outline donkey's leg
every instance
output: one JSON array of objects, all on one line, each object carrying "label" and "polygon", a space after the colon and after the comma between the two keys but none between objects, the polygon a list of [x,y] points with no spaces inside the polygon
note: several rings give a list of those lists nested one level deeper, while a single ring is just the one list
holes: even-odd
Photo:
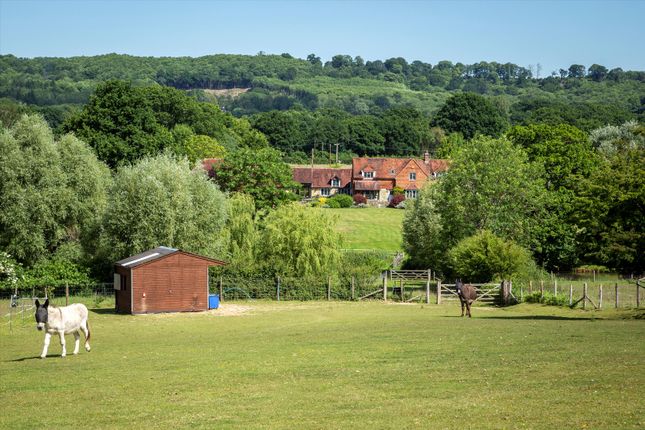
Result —
[{"label": "donkey's leg", "polygon": [[470,301],[466,300],[467,314],[470,319],[471,317],[471,305]]},{"label": "donkey's leg", "polygon": [[464,315],[464,300],[460,300],[461,306],[461,317],[465,316]]},{"label": "donkey's leg", "polygon": [[65,357],[66,355],[66,347],[65,334],[63,330],[59,331],[60,343],[62,348],[62,352],[61,357]]},{"label": "donkey's leg", "polygon": [[78,354],[80,342],[80,334],[78,330],[73,333],[75,340],[75,345],[73,353],[74,355]]},{"label": "donkey's leg", "polygon": [[44,346],[40,357],[42,358],[46,358],[47,353],[50,342],[51,336],[51,334],[47,332],[45,335],[44,344]]},{"label": "donkey's leg", "polygon": [[85,338],[85,350],[89,352],[91,348],[89,342],[90,336],[89,323],[87,319],[81,323],[81,328],[83,331]]}]

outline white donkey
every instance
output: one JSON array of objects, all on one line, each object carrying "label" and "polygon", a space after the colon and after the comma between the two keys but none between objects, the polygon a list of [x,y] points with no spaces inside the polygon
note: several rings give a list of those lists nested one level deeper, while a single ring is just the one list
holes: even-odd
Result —
[{"label": "white donkey", "polygon": [[79,303],[63,307],[50,306],[47,298],[45,302],[42,306],[36,299],[36,315],[37,329],[41,330],[44,328],[46,332],[44,342],[44,347],[41,355],[41,359],[46,357],[51,337],[54,334],[59,335],[62,348],[62,357],[66,357],[66,349],[65,334],[73,333],[75,338],[75,343],[74,354],[77,354],[79,350],[80,336],[79,330],[83,330],[85,337],[85,348],[89,353],[90,349],[90,333],[88,319],[88,311],[85,305]]}]

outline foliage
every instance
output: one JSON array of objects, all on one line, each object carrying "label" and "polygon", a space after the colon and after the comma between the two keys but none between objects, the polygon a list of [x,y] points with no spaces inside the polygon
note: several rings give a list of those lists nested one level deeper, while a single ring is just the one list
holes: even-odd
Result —
[{"label": "foliage", "polygon": [[8,253],[0,251],[0,290],[14,290],[18,284],[19,280],[22,278],[20,266]]},{"label": "foliage", "polygon": [[[187,155],[191,160],[221,155],[224,148],[232,150],[238,147],[250,147],[254,148],[266,146],[266,139],[251,128],[245,120],[236,119],[211,104],[200,102],[180,91],[172,88],[159,86],[137,87],[128,82],[120,81],[109,81],[99,85],[83,110],[66,121],[61,128],[65,131],[73,132],[92,146],[101,160],[114,168],[121,163],[131,163],[145,156],[153,156],[167,149],[174,149],[178,155]],[[179,132],[176,127],[183,127]]]},{"label": "foliage", "polygon": [[305,276],[317,276],[328,275],[335,272],[340,260],[341,235],[335,231],[336,218],[325,211],[305,207],[296,203],[292,203],[278,208],[268,213],[264,220],[261,235],[260,258],[267,270],[277,275],[288,276],[292,275]]},{"label": "foliage", "polygon": [[394,194],[390,200],[388,206],[392,208],[396,208],[400,205],[399,204],[406,200],[405,196],[401,194]]},{"label": "foliage", "polygon": [[488,282],[498,280],[509,280],[526,266],[531,258],[528,251],[509,240],[505,241],[487,230],[481,230],[474,235],[461,240],[449,252],[450,265],[454,276],[461,277],[471,282]]},{"label": "foliage", "polygon": [[569,306],[569,300],[567,296],[563,294],[554,295],[553,293],[545,291],[546,292],[542,293],[540,291],[536,291],[529,294],[524,297],[524,301],[528,303],[540,303],[552,306]]},{"label": "foliage", "polygon": [[327,204],[331,204],[332,201],[337,203],[339,208],[349,208],[351,207],[353,203],[353,199],[351,195],[337,193],[335,195],[328,199]]},{"label": "foliage", "polygon": [[367,199],[364,195],[360,194],[354,194],[353,198],[354,204],[358,205],[361,204],[365,204],[367,203]]},{"label": "foliage", "polygon": [[257,269],[257,256],[259,243],[259,227],[255,204],[252,197],[243,193],[233,193],[229,200],[229,211],[225,230],[223,235],[228,245],[227,260],[229,264],[225,268],[226,271],[234,273],[249,273]]},{"label": "foliage", "polygon": [[56,140],[46,122],[40,116],[23,116],[13,127],[0,132],[0,178],[0,246],[28,267],[43,259],[47,258],[67,242],[78,242],[83,235],[96,229],[96,225],[107,204],[106,190],[111,180],[108,170],[84,143],[69,135]]},{"label": "foliage", "polygon": [[276,149],[266,148],[256,150],[241,148],[228,154],[221,164],[216,166],[213,180],[219,185],[222,190],[232,192],[242,192],[252,196],[258,209],[264,209],[273,208],[296,199],[296,195],[292,191],[297,189],[300,185],[293,180],[291,168],[281,160],[281,155]]},{"label": "foliage", "polygon": [[433,125],[440,127],[448,133],[455,132],[460,132],[466,139],[470,139],[479,134],[487,135],[493,137],[498,137],[504,131],[508,124],[507,120],[497,107],[487,99],[480,95],[471,93],[463,93],[452,96],[437,113],[433,120]]},{"label": "foliage", "polygon": [[404,223],[404,246],[409,257],[409,265],[422,268],[441,270],[448,268],[446,252],[459,241],[485,229],[504,239],[512,239],[522,246],[534,251],[539,244],[540,226],[548,218],[544,212],[544,207],[548,197],[542,181],[540,167],[529,163],[525,153],[506,139],[494,139],[482,137],[473,140],[456,154],[449,173],[439,179],[438,184],[427,184],[416,201],[406,212]]},{"label": "foliage", "polygon": [[102,223],[97,252],[98,260],[110,263],[145,250],[163,245],[217,258],[224,254],[226,245],[222,233],[228,214],[228,203],[224,194],[199,170],[191,171],[188,160],[177,160],[169,155],[159,155],[151,158],[146,158],[131,166],[123,166],[117,171],[109,196],[109,204]]},{"label": "foliage", "polygon": [[42,287],[53,288],[67,285],[74,286],[86,286],[93,282],[89,274],[89,269],[85,268],[65,259],[57,258],[46,260],[42,260],[37,263],[30,269],[25,272],[24,287]]},{"label": "foliage", "polygon": [[343,285],[351,285],[352,277],[354,278],[355,286],[356,291],[361,291],[370,290],[380,282],[381,273],[389,268],[391,260],[391,254],[383,251],[371,250],[367,251],[355,250],[348,250],[343,252],[339,268],[340,283]]}]

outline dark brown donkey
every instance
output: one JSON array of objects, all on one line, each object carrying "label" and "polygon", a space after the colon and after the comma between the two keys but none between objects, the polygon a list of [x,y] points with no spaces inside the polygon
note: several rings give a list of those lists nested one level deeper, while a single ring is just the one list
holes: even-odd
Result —
[{"label": "dark brown donkey", "polygon": [[477,296],[476,288],[470,284],[463,284],[461,279],[457,279],[455,283],[458,295],[461,303],[462,317],[464,316],[464,306],[467,310],[467,314],[470,319],[471,316],[471,304],[476,300]]}]

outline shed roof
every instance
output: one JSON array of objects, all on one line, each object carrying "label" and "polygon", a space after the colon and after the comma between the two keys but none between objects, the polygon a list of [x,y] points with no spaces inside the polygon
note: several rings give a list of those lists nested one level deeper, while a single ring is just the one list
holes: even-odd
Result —
[{"label": "shed roof", "polygon": [[159,247],[145,251],[141,253],[123,259],[116,262],[115,265],[124,267],[131,268],[146,264],[174,253],[182,253],[197,258],[203,259],[218,264],[227,264],[222,261],[199,255],[190,253],[174,248],[159,246]]}]

